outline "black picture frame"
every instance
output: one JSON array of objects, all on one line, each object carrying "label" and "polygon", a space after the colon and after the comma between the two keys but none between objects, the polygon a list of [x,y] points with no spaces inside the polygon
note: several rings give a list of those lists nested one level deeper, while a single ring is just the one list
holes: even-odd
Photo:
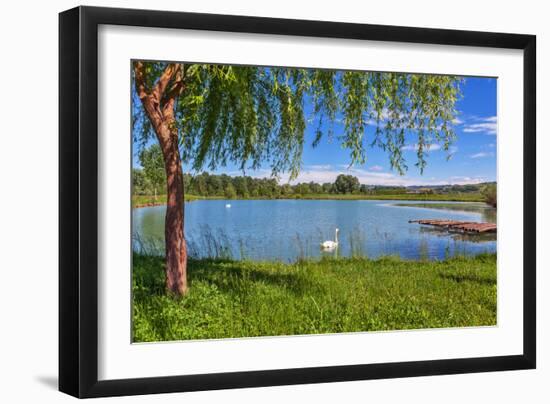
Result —
[{"label": "black picture frame", "polygon": [[[284,385],[495,371],[535,368],[536,364],[536,140],[536,36],[527,35],[417,28],[315,21],[142,10],[80,7],[59,13],[59,281],[59,390],[79,398]],[[98,146],[98,28],[100,24],[316,37],[516,49],[523,50],[524,65],[523,112],[524,149],[523,230],[523,354],[506,356],[288,369],[98,381]]]}]

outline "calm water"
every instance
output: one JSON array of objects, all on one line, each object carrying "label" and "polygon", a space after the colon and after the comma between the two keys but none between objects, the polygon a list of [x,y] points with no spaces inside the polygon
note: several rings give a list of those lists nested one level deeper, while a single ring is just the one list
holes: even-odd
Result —
[{"label": "calm water", "polygon": [[[205,200],[185,203],[185,231],[191,254],[197,256],[205,256],[230,253],[234,258],[292,261],[301,257],[319,257],[323,255],[349,256],[359,254],[375,257],[383,255],[398,255],[404,258],[422,258],[441,259],[454,254],[473,254],[496,251],[496,235],[477,236],[456,234],[408,223],[412,219],[450,219],[495,222],[497,211],[482,204],[470,203],[387,201],[285,200]],[[161,253],[163,243],[165,206],[133,209],[133,231],[150,249],[153,245]],[[318,245],[324,240],[334,240],[335,227],[340,229],[338,250],[324,253]]]}]

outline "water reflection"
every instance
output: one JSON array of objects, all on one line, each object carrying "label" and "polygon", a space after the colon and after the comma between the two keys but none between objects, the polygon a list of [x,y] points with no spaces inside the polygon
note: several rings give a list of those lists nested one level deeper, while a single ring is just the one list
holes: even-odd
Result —
[{"label": "water reflection", "polygon": [[496,233],[470,233],[454,232],[450,232],[445,228],[427,226],[419,225],[419,232],[437,236],[438,237],[452,238],[453,240],[470,242],[477,243],[492,242],[496,241],[497,237]]},{"label": "water reflection", "polygon": [[481,222],[496,223],[497,217],[497,209],[483,203],[471,202],[473,203],[441,202],[425,202],[411,203],[396,203],[395,206],[421,208],[442,210],[469,213],[477,213],[481,214]]}]

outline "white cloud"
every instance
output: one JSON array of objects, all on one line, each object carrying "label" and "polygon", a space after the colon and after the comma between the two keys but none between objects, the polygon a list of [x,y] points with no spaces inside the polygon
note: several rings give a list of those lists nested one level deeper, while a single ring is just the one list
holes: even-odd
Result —
[{"label": "white cloud", "polygon": [[[452,176],[446,179],[436,179],[435,177],[423,178],[404,176],[389,172],[374,172],[369,169],[355,168],[349,168],[343,165],[339,166],[332,166],[328,165],[323,168],[318,166],[313,165],[304,167],[296,179],[289,181],[289,174],[283,174],[279,179],[279,183],[283,184],[286,183],[294,184],[303,182],[330,183],[334,182],[336,178],[339,174],[343,174],[356,176],[361,184],[372,185],[397,186],[405,186],[418,185],[422,186],[431,185],[461,185],[485,182],[486,178],[480,177]],[[246,174],[259,178],[271,177],[271,172],[268,170],[259,170]]]},{"label": "white cloud", "polygon": [[332,165],[328,164],[324,164],[319,165],[308,165],[307,168],[311,170],[328,170],[332,168]]},{"label": "white cloud", "polygon": [[473,118],[471,122],[470,121],[464,124],[463,128],[463,132],[468,133],[482,133],[490,135],[497,135],[497,116],[491,116],[489,117],[484,117],[480,118],[480,117]]},{"label": "white cloud", "polygon": [[368,168],[370,169],[368,170],[373,171],[383,171],[383,167],[379,165],[375,165]]},{"label": "white cloud", "polygon": [[[441,145],[434,143],[430,144],[428,144],[424,145],[424,149],[427,151],[436,151],[441,149]],[[417,144],[409,144],[402,147],[402,150],[407,151],[417,151],[419,145]]]},{"label": "white cloud", "polygon": [[359,178],[360,183],[365,184],[379,185],[384,184],[395,184],[398,179],[395,174],[389,173],[373,172],[362,169],[355,169],[351,168],[347,170],[310,170],[306,169],[302,170],[297,178],[290,183],[309,182],[313,181],[318,183],[333,182],[339,174],[353,175]]},{"label": "white cloud", "polygon": [[487,181],[487,179],[483,177],[479,177],[459,176],[453,176],[449,178],[450,182],[450,183],[458,185],[473,184],[481,183]]},{"label": "white cloud", "polygon": [[493,153],[481,152],[470,155],[469,157],[473,159],[483,158],[490,157],[494,155]]}]

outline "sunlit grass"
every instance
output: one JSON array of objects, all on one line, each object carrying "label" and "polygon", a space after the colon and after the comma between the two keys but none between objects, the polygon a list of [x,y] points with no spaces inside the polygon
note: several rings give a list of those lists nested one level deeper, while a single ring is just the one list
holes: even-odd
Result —
[{"label": "sunlit grass", "polygon": [[395,194],[391,195],[379,194],[311,194],[292,196],[287,197],[290,199],[309,199],[330,200],[395,200],[418,201],[442,201],[465,202],[483,202],[483,196],[478,193],[468,193],[454,194],[450,193],[448,194]]},{"label": "sunlit grass", "polygon": [[495,325],[497,296],[496,277],[496,254],[485,254],[474,257],[456,257],[441,261],[410,261],[389,257],[373,260],[366,258],[303,260],[293,264],[273,262],[235,261],[228,259],[190,259],[188,266],[190,290],[186,297],[176,298],[166,295],[164,289],[164,263],[161,257],[133,254],[133,338],[134,342],[329,333]]},{"label": "sunlit grass", "polygon": [[[159,195],[155,196],[151,195],[132,195],[132,207],[139,207],[161,205],[165,205],[167,200],[167,195]],[[222,197],[203,197],[189,194],[185,194],[185,201],[187,202],[205,199],[225,199]]]},{"label": "sunlit grass", "polygon": [[[398,194],[392,195],[372,194],[316,194],[294,195],[283,195],[271,198],[261,197],[235,198],[241,200],[289,199],[322,200],[392,200],[415,201],[441,201],[464,202],[484,202],[484,197],[479,193],[451,193],[447,194]],[[160,205],[166,204],[166,195],[157,195],[156,197],[149,195],[133,195],[132,200],[132,207],[138,207]],[[214,200],[227,199],[223,196],[201,196],[186,194],[184,200],[188,202],[198,200]]]}]

